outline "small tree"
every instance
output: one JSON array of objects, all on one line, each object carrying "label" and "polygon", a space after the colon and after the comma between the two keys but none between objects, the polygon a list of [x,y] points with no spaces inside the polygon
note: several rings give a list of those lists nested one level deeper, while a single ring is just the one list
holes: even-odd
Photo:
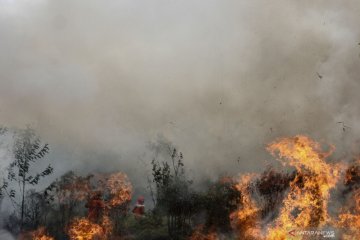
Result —
[{"label": "small tree", "polygon": [[49,202],[53,204],[55,209],[61,213],[58,217],[60,221],[59,223],[61,227],[66,227],[69,223],[71,219],[75,214],[79,214],[77,210],[79,204],[85,201],[89,198],[91,191],[90,181],[93,175],[89,175],[85,177],[80,176],[76,175],[73,171],[70,171],[61,176],[60,179],[57,179],[48,186],[44,191],[47,198]]},{"label": "small tree", "polygon": [[46,197],[43,192],[38,192],[33,189],[27,190],[27,191],[25,199],[25,214],[24,212],[25,218],[26,226],[35,229],[45,224],[47,215],[49,211],[49,205],[47,201]]},{"label": "small tree", "polygon": [[86,211],[85,202],[91,195],[92,191],[91,182],[95,176],[91,174],[87,176],[79,176],[72,171],[69,171],[63,175],[58,179],[54,180],[44,191],[44,197],[46,202],[49,206],[49,212],[46,218],[46,228],[55,239],[68,239],[67,234],[64,230],[68,228],[71,221],[75,216],[84,216]]},{"label": "small tree", "polygon": [[181,237],[186,235],[190,232],[191,218],[197,211],[198,195],[194,192],[192,190],[190,186],[192,182],[186,178],[183,161],[183,157],[182,153],[177,151],[176,149],[169,146],[170,164],[166,161],[159,162],[155,160],[152,161],[152,169],[153,181],[156,187],[156,203],[155,210],[159,213],[165,213],[167,221],[168,233],[172,239],[181,239]]},{"label": "small tree", "polygon": [[44,157],[49,151],[48,144],[41,144],[40,138],[35,134],[34,130],[28,127],[27,129],[21,130],[18,134],[13,147],[14,161],[10,165],[8,173],[8,179],[11,181],[16,181],[19,186],[19,190],[21,199],[19,204],[20,208],[20,228],[22,229],[24,221],[25,213],[25,201],[26,189],[27,185],[34,185],[38,184],[39,180],[53,172],[53,168],[49,164],[42,172],[33,174],[31,170],[31,166],[35,164],[38,160]]}]

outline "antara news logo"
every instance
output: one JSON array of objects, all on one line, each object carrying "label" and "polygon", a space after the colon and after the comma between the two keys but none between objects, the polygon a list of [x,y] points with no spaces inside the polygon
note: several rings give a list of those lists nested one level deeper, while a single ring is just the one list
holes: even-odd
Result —
[{"label": "antara news logo", "polygon": [[289,234],[290,239],[301,239],[306,236],[307,237],[314,237],[317,239],[322,239],[320,238],[329,239],[335,239],[336,236],[335,231],[336,230],[326,229],[327,230],[311,229],[304,230],[300,229],[292,229],[288,231],[288,236]]}]

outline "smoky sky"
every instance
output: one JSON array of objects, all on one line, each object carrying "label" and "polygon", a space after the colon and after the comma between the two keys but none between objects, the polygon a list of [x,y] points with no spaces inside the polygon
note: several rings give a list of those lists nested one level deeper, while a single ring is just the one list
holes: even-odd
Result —
[{"label": "smoky sky", "polygon": [[153,150],[150,146],[159,141],[172,142],[184,155],[184,162],[193,178],[212,177],[225,173],[233,174],[246,171],[260,171],[267,165],[275,162],[265,150],[266,144],[279,137],[306,134],[317,140],[335,144],[340,157],[354,150],[359,135],[360,99],[360,1],[294,1],[284,0],[274,1],[256,0],[246,1],[194,0],[188,1],[166,0],[109,0],[105,1],[95,0],[0,0],[0,120],[2,125],[20,129],[29,123],[51,147],[51,160],[57,176],[69,170],[75,170],[84,172],[121,170],[127,173],[136,186],[145,185],[143,165],[151,160]]}]

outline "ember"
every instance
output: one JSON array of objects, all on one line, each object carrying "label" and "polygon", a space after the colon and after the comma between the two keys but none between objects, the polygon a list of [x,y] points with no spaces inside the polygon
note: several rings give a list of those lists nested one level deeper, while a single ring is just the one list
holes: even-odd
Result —
[{"label": "ember", "polygon": [[213,229],[210,229],[210,230],[206,232],[203,225],[198,225],[190,237],[189,240],[217,240],[219,239],[216,233]]},{"label": "ember", "polygon": [[31,232],[31,234],[32,240],[53,240],[55,239],[51,237],[46,234],[46,231],[44,227],[41,227],[35,231]]}]

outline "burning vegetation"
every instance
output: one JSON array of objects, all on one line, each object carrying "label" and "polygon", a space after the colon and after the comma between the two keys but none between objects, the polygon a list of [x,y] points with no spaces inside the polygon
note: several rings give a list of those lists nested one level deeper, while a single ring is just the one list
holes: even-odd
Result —
[{"label": "burning vegetation", "polygon": [[102,227],[98,224],[94,223],[86,218],[80,218],[78,219],[74,219],[69,228],[68,234],[71,240],[88,240],[97,239],[104,235],[104,232]]},{"label": "burning vegetation", "polygon": [[290,183],[290,188],[284,201],[278,217],[275,221],[275,226],[269,229],[269,235],[270,239],[286,239],[288,229],[315,227],[322,227],[331,222],[327,211],[330,194],[330,190],[334,188],[339,179],[340,169],[335,165],[331,165],[325,162],[325,158],[331,154],[331,152],[323,153],[319,144],[308,138],[303,136],[297,136],[299,137],[283,139],[269,145],[268,150],[274,155],[278,154],[279,158],[283,164],[288,164],[296,168],[296,173],[295,177]]},{"label": "burning vegetation", "polygon": [[[108,175],[110,176],[96,174],[97,179],[98,180],[92,183],[92,176],[88,177],[88,182],[83,182],[89,191],[88,193],[91,197],[88,198],[85,206],[88,210],[88,214],[86,218],[76,218],[72,220],[69,226],[68,235],[71,240],[112,239],[111,237],[113,233],[113,222],[109,213],[114,212],[123,206],[127,206],[131,199],[132,195],[132,186],[126,174],[119,172]],[[82,184],[80,189],[84,189]],[[119,217],[121,214],[114,216]],[[126,211],[127,207],[125,207]]]},{"label": "burning vegetation", "polygon": [[[331,163],[327,160],[334,150],[334,146],[329,146],[329,151],[323,151],[320,144],[305,136],[297,136],[292,138],[282,138],[271,143],[267,146],[267,150],[289,169],[288,173],[278,172],[270,168],[261,174],[245,174],[240,176],[235,186],[241,194],[240,202],[237,209],[230,214],[232,233],[224,237],[218,237],[215,239],[261,239],[266,240],[291,239],[297,237],[296,239],[319,239],[320,230],[331,229],[331,231],[321,233],[336,239],[360,239],[359,231],[360,225],[360,193],[359,189],[360,179],[360,165],[358,161],[348,167],[342,163]],[[329,213],[330,203],[343,201],[337,215]],[[337,196],[330,195],[342,187],[346,189],[341,193],[343,200],[339,200]],[[194,232],[195,239],[208,239],[201,236],[197,228]],[[309,236],[305,234],[311,234],[310,230],[318,230],[318,235]]]},{"label": "burning vegetation", "polygon": [[[347,164],[329,159],[335,148],[331,146],[324,146],[305,136],[277,139],[268,145],[267,149],[283,166],[282,172],[270,167],[262,173],[247,173],[236,177],[226,176],[209,185],[205,191],[194,191],[191,180],[187,177],[183,161],[183,154],[170,146],[169,160],[159,161],[155,159],[151,162],[152,168],[152,175],[148,177],[149,199],[155,206],[151,209],[145,207],[145,198],[141,196],[137,198],[136,205],[130,206],[134,197],[132,185],[127,175],[121,172],[107,173],[96,173],[85,176],[79,176],[72,172],[67,173],[49,185],[45,190],[38,192],[31,190],[20,192],[21,200],[18,204],[17,191],[11,188],[9,182],[4,181],[0,189],[1,198],[7,197],[11,200],[16,211],[8,218],[6,228],[24,240],[47,240],[60,239],[79,240],[152,239],[168,239],[209,240],[236,239],[255,240],[312,239],[306,232],[311,230],[317,239],[323,237],[324,232],[335,239],[360,239],[360,159]],[[16,162],[10,166],[10,180],[18,180],[23,186],[34,185],[42,178],[52,173],[51,167],[38,175],[22,181],[19,177],[30,176],[27,171],[34,160],[43,158],[49,148],[41,148],[40,140],[31,133],[22,143],[30,148],[20,148],[21,138],[16,149]],[[34,158],[26,158],[26,153]]]},{"label": "burning vegetation", "polygon": [[46,230],[44,227],[40,227],[40,228],[30,233],[32,239],[35,240],[54,240],[54,238],[47,235]]},{"label": "burning vegetation", "polygon": [[198,225],[195,229],[193,233],[191,235],[189,239],[190,240],[217,240],[218,238],[218,236],[216,232],[212,229],[204,230],[204,226],[202,225]]}]

